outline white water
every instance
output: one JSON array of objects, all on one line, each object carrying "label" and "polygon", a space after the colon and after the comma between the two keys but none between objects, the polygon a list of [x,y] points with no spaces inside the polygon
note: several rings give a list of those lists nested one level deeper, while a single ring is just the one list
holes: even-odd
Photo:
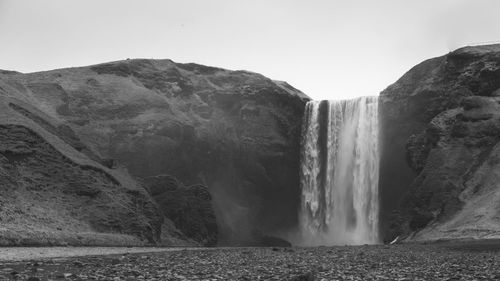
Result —
[{"label": "white water", "polygon": [[338,101],[313,101],[307,102],[302,135],[301,174],[301,207],[299,215],[300,235],[299,244],[309,246],[320,245],[375,244],[379,242],[378,227],[379,198],[378,193],[379,159],[378,134],[378,97],[363,97],[358,99]]}]

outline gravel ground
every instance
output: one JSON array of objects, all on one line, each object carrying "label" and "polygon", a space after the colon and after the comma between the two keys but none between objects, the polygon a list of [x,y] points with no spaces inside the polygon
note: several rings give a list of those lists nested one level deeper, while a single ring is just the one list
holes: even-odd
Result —
[{"label": "gravel ground", "polygon": [[155,252],[175,251],[181,249],[191,250],[197,248],[167,248],[145,247],[0,247],[0,262],[5,261],[13,261],[32,260],[45,258],[89,256],[136,253]]},{"label": "gravel ground", "polygon": [[300,248],[214,248],[210,250],[184,250],[161,252],[49,259],[44,259],[18,262],[0,262],[0,280],[154,280],[333,280],[500,280],[500,245],[452,245],[413,245],[330,247]]}]

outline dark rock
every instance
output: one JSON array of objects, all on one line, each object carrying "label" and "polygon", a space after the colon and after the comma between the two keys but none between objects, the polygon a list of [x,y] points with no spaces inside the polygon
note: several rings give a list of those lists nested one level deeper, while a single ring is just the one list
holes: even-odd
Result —
[{"label": "dark rock", "polygon": [[212,205],[212,199],[210,194],[205,186],[199,184],[186,187],[171,176],[164,175],[152,177],[144,179],[153,198],[157,203],[164,215],[166,217],[173,221],[176,226],[186,236],[206,246],[214,246],[217,242],[217,225],[214,212]]},{"label": "dark rock", "polygon": [[108,168],[114,168],[116,163],[114,162],[117,162],[113,159],[102,159],[101,164]]},{"label": "dark rock", "polygon": [[[473,200],[479,200],[482,191],[491,188],[493,183],[486,180],[478,180],[486,175],[495,175],[495,164],[490,164],[496,157],[500,135],[499,108],[496,93],[500,87],[500,47],[496,45],[463,48],[441,57],[428,60],[414,67],[396,82],[380,94],[380,108],[382,143],[382,155],[379,187],[381,195],[381,221],[385,241],[390,241],[399,235],[408,235],[413,232],[420,231],[413,239],[436,239],[442,236],[469,237],[475,233],[467,221],[474,220],[475,227],[486,230],[492,225],[499,224],[495,220],[480,213],[479,209],[468,205]],[[453,229],[448,229],[444,223],[456,216]],[[500,213],[500,206],[492,205],[493,212]],[[421,231],[432,224],[432,230]],[[481,220],[470,219],[475,216]]]},{"label": "dark rock", "polygon": [[478,96],[470,96],[472,97],[467,97],[463,98],[460,104],[463,108],[465,110],[469,110],[483,107],[488,104],[486,103],[488,102],[485,103],[484,99]]},{"label": "dark rock", "polygon": [[273,247],[273,249],[276,247],[291,247],[292,245],[291,243],[282,238],[263,234],[262,231],[258,230],[253,230],[251,235],[252,235],[248,243],[247,241],[246,246],[267,247]]},{"label": "dark rock", "polygon": [[273,246],[276,247],[291,247],[292,245],[291,243],[281,238],[272,236],[267,236],[265,235],[260,238],[260,246],[269,247]]}]

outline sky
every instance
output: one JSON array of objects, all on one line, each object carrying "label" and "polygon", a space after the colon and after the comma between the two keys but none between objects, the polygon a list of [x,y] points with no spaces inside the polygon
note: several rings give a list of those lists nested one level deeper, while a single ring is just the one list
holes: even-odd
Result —
[{"label": "sky", "polygon": [[246,70],[260,73],[275,80],[283,80],[315,99],[345,99],[360,96],[375,95],[394,82],[413,66],[426,59],[445,54],[459,47],[500,41],[500,0],[364,0],[157,0],[44,0],[0,0],[0,69],[30,72],[94,64],[131,58],[171,59],[177,62],[192,62],[235,70]]}]

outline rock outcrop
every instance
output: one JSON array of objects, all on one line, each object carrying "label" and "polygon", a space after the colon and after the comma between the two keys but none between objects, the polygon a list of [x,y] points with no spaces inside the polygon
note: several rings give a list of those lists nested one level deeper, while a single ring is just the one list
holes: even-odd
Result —
[{"label": "rock outcrop", "polygon": [[383,140],[380,185],[382,200],[382,217],[384,236],[387,242],[399,234],[414,240],[500,238],[500,189],[498,185],[500,174],[500,105],[500,45],[466,47],[452,52],[445,56],[428,60],[416,66],[395,83],[381,93],[382,142]]},{"label": "rock outcrop", "polygon": [[199,184],[186,187],[175,178],[167,175],[161,175],[152,177],[145,179],[149,188],[149,192],[159,207],[165,217],[173,221],[174,223],[184,235],[202,245],[209,246],[214,246],[217,242],[217,225],[212,203],[212,199],[207,187]]},{"label": "rock outcrop", "polygon": [[[90,163],[116,178],[126,178],[130,188],[145,190],[131,178],[145,179],[161,175],[169,175],[195,193],[208,188],[217,221],[218,235],[214,236],[212,218],[197,224],[207,236],[186,235],[189,239],[213,245],[215,237],[223,244],[242,244],[255,242],[252,234],[257,231],[271,236],[295,225],[299,199],[299,160],[301,121],[307,96],[284,82],[273,81],[259,74],[243,71],[233,71],[193,64],[181,64],[166,60],[152,60],[136,59],[89,66],[26,74],[4,71],[0,73],[0,98],[7,111],[0,118],[2,124],[12,124],[7,116],[15,116],[17,124],[33,126],[42,139],[53,139],[55,150],[71,153],[86,163]],[[161,219],[155,224],[153,233],[162,239],[164,233],[171,235],[165,239],[172,242],[179,237],[179,229],[188,232],[191,225],[177,220],[166,207],[176,198],[152,196],[146,193],[145,198],[159,206],[154,216],[166,217],[160,229]],[[187,212],[190,217],[199,211],[194,209]],[[186,193],[182,188],[176,194]],[[68,186],[64,180],[61,185]]]}]

